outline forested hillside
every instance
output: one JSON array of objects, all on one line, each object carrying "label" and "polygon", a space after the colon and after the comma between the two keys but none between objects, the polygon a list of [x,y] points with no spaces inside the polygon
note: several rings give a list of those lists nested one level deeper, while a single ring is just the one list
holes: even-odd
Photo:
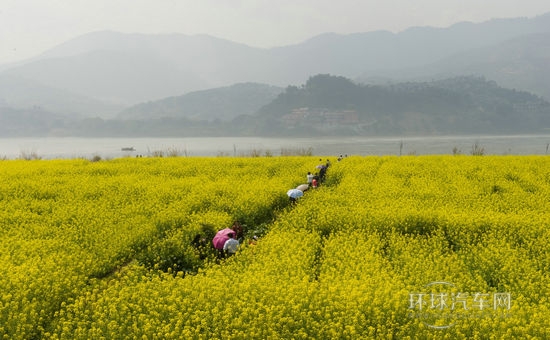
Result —
[{"label": "forested hillside", "polygon": [[550,126],[550,103],[531,93],[501,87],[495,82],[479,77],[460,77],[428,82],[412,82],[383,85],[368,85],[358,84],[345,77],[322,74],[311,77],[303,86],[289,86],[284,90],[266,85],[252,84],[201,92],[191,96],[175,97],[168,100],[149,103],[126,112],[120,119],[106,119],[98,118],[72,119],[50,113],[40,108],[21,110],[6,108],[0,109],[0,120],[3,124],[0,133],[4,136],[80,136],[84,137],[161,136],[187,137],[200,136],[328,136],[437,135],[545,133]]},{"label": "forested hillside", "polygon": [[550,104],[539,97],[526,92],[502,88],[496,83],[480,77],[460,77],[428,82],[413,82],[384,85],[361,85],[343,77],[327,75],[318,75],[310,78],[302,87],[289,86],[276,100],[261,109],[260,114],[265,124],[272,130],[275,123],[281,128],[300,130],[303,134],[323,131],[327,133],[342,133],[346,131],[358,134],[424,134],[475,133],[504,133],[541,131],[550,126]]},{"label": "forested hillside", "polygon": [[130,107],[120,113],[117,118],[124,119],[150,119],[167,117],[180,118],[187,118],[195,120],[220,120],[227,121],[243,114],[254,114],[257,110],[277,97],[284,89],[279,87],[264,84],[250,83],[239,83],[231,86],[192,92],[184,95],[166,98],[161,100],[144,103]]}]

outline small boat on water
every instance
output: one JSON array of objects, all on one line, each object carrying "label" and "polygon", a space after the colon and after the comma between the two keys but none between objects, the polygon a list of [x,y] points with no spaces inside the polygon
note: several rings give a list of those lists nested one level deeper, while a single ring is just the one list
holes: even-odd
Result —
[{"label": "small boat on water", "polygon": [[133,147],[123,147],[122,146],[121,151],[135,151],[135,148]]}]

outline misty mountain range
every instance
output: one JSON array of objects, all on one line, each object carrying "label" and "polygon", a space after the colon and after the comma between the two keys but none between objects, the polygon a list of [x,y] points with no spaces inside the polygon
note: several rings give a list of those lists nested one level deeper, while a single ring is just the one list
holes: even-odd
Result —
[{"label": "misty mountain range", "polygon": [[240,115],[251,115],[257,112],[260,108],[274,100],[284,89],[279,87],[255,83],[239,83],[231,86],[192,92],[184,95],[165,98],[161,100],[143,103],[127,108],[118,114],[117,118],[124,119],[146,119],[168,117],[184,117],[196,120],[219,120],[228,121]]},{"label": "misty mountain range", "polygon": [[[59,45],[30,60],[10,65],[0,65],[0,119],[3,123],[0,133],[18,131],[22,134],[39,131],[39,122],[47,121],[43,134],[76,134],[80,132],[66,130],[85,121],[116,135],[118,128],[127,132],[132,121],[154,119],[181,119],[189,124],[197,121],[236,120],[253,132],[251,120],[261,117],[262,108],[269,105],[292,86],[303,87],[311,76],[329,74],[349,79],[358,84],[385,86],[415,82],[420,84],[465,76],[481,77],[504,88],[528,92],[550,101],[550,13],[535,18],[497,19],[481,23],[459,23],[447,28],[415,27],[397,34],[381,31],[344,35],[328,33],[314,37],[300,44],[267,49],[256,48],[205,35],[166,34],[162,35],[127,34],[105,31],[86,34]],[[32,123],[32,129],[25,130],[25,124],[18,119],[41,116]],[[295,108],[286,107],[277,117],[292,113]],[[243,119],[249,119],[248,124],[243,124]],[[445,109],[439,102],[438,109]]]}]

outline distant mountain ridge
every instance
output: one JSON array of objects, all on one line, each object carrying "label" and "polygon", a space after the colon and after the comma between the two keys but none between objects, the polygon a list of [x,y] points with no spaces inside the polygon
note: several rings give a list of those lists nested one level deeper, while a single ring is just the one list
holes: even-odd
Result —
[{"label": "distant mountain ridge", "polygon": [[530,93],[502,88],[492,81],[477,77],[459,77],[427,82],[411,82],[386,85],[361,85],[343,77],[327,75],[318,75],[310,78],[303,87],[289,87],[271,103],[263,107],[259,112],[259,119],[262,123],[255,122],[255,126],[265,126],[264,134],[270,131],[282,131],[293,134],[320,135],[386,135],[428,135],[481,133],[494,134],[527,133],[544,133],[550,130],[550,103]]},{"label": "distant mountain ridge", "polygon": [[381,83],[393,81],[400,82],[407,80],[422,81],[433,79],[439,79],[467,75],[482,75],[487,78],[495,81],[502,86],[528,91],[550,100],[550,33],[539,33],[531,34],[507,40],[498,44],[464,51],[430,64],[421,66],[396,70],[381,70],[362,75],[356,78],[357,81],[367,83]]},{"label": "distant mountain ridge", "polygon": [[[89,33],[61,44],[28,61],[0,67],[0,102],[3,107],[15,110],[30,110],[34,108],[75,119],[83,116],[110,119],[117,117],[127,120],[156,119],[167,114],[177,119],[210,120],[232,120],[239,111],[246,116],[257,107],[270,104],[271,95],[279,89],[302,84],[313,75],[320,74],[338,75],[362,83],[374,85],[420,82],[470,75],[496,81],[498,85],[518,91],[529,91],[545,98],[550,99],[550,60],[548,56],[550,28],[550,13],[532,18],[497,19],[478,24],[463,22],[446,28],[414,27],[396,34],[384,31],[367,32],[343,35],[331,33],[322,34],[298,44],[267,49],[257,48],[205,35],[163,34],[158,35],[128,34],[106,31]],[[272,86],[274,91],[251,97],[222,93],[233,85],[245,83]],[[210,101],[213,96],[225,97],[218,106]]]},{"label": "distant mountain ridge", "polygon": [[41,108],[37,107],[25,109],[14,109],[0,105],[0,136],[4,138],[9,137],[38,137],[56,136],[60,131],[63,136],[67,130],[70,129],[75,120],[53,113],[46,111]]},{"label": "distant mountain ridge", "polygon": [[66,90],[48,86],[42,84],[19,76],[13,76],[0,74],[0,103],[5,107],[9,106],[21,109],[36,108],[40,107],[59,114],[74,118],[82,116],[93,116],[102,113],[107,116],[112,116],[121,110],[122,106],[106,103],[88,96],[79,94]]},{"label": "distant mountain ridge", "polygon": [[177,118],[184,118],[196,120],[213,120],[218,119],[224,121],[228,121],[240,115],[250,115],[255,113],[263,106],[275,99],[285,89],[269,85],[252,83],[239,83],[231,86],[193,92],[181,96],[171,97],[156,101],[139,104],[135,106],[127,108],[116,117],[122,119],[148,119],[168,117]]},{"label": "distant mountain ridge", "polygon": [[[346,77],[321,74],[309,78],[302,86],[289,86],[270,102],[251,114],[236,114],[243,111],[242,107],[235,111],[232,119],[196,119],[180,111],[182,107],[193,107],[193,99],[207,102],[209,98],[218,102],[211,113],[215,113],[218,104],[224,105],[225,100],[249,93],[275,90],[266,85],[256,84],[242,84],[216,90],[201,91],[187,95],[150,103],[148,107],[137,107],[127,113],[131,117],[141,112],[141,119],[66,119],[38,108],[27,110],[16,110],[0,107],[0,134],[11,136],[45,135],[53,136],[110,137],[162,137],[251,136],[291,137],[354,136],[405,136],[487,134],[534,134],[550,132],[550,103],[535,95],[526,92],[502,88],[492,81],[477,77],[459,77],[427,82],[409,82],[386,85],[359,85]],[[38,129],[42,123],[44,130]]]}]

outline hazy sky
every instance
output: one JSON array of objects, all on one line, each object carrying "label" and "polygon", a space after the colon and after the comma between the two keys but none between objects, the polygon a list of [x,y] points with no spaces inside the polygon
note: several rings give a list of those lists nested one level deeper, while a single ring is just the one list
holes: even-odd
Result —
[{"label": "hazy sky", "polygon": [[378,30],[401,31],[412,26],[446,27],[461,21],[483,22],[492,18],[531,17],[550,12],[550,0],[0,0],[0,64],[32,57],[67,40],[92,31],[109,30],[130,33],[165,33],[206,34],[258,47],[272,47],[298,43],[321,33],[334,32],[342,34]]}]

